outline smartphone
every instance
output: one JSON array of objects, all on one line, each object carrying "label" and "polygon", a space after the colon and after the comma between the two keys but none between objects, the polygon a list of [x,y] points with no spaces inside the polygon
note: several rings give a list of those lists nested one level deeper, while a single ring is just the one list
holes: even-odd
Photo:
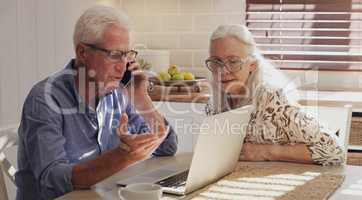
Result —
[{"label": "smartphone", "polygon": [[127,87],[131,80],[133,75],[132,74],[132,73],[128,68],[131,63],[127,63],[126,68],[126,70],[121,81],[120,80],[120,84],[124,86],[125,87]]}]

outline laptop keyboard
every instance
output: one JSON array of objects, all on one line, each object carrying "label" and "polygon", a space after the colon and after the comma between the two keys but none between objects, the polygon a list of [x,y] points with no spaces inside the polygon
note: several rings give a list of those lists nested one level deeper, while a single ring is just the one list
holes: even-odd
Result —
[{"label": "laptop keyboard", "polygon": [[181,186],[185,184],[188,176],[189,170],[187,170],[180,173],[167,178],[162,180],[158,182],[155,183],[158,184],[163,187],[177,187]]}]

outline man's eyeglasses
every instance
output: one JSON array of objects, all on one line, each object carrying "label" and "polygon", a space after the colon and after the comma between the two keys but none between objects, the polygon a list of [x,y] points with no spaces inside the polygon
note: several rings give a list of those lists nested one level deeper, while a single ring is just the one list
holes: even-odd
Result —
[{"label": "man's eyeglasses", "polygon": [[96,50],[104,52],[107,56],[108,58],[114,62],[116,62],[120,61],[124,58],[128,59],[126,60],[129,61],[134,61],[138,53],[137,51],[133,50],[125,51],[113,50],[113,51],[102,48],[99,47],[93,44],[82,43],[84,44],[84,45],[93,49]]},{"label": "man's eyeglasses", "polygon": [[241,70],[243,65],[244,65],[245,61],[241,60],[243,59],[237,58],[229,59],[225,61],[220,60],[222,59],[212,58],[210,58],[205,61],[205,63],[207,68],[212,72],[222,72],[226,69],[229,72],[237,72]]}]

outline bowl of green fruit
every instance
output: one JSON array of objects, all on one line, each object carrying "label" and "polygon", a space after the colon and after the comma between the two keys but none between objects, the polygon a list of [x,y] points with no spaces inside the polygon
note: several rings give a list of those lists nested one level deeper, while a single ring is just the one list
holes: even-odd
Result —
[{"label": "bowl of green fruit", "polygon": [[149,80],[151,84],[164,86],[171,87],[179,87],[177,88],[184,87],[193,87],[194,91],[199,92],[200,92],[201,88],[199,84],[203,81],[207,80],[206,79],[205,77],[200,77],[196,76],[190,72],[186,71],[181,71],[178,67],[177,65],[171,65],[168,69],[167,71],[163,71],[158,73],[156,77],[150,77]]}]

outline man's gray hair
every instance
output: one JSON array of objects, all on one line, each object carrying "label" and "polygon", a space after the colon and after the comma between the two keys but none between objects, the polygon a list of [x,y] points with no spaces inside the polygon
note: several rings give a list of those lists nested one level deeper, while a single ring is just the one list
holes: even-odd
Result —
[{"label": "man's gray hair", "polygon": [[117,25],[129,31],[129,21],[128,16],[116,9],[111,7],[97,5],[87,9],[80,17],[76,23],[73,38],[74,49],[80,42],[92,44],[99,42],[102,39],[105,28],[110,25],[113,24]]}]

